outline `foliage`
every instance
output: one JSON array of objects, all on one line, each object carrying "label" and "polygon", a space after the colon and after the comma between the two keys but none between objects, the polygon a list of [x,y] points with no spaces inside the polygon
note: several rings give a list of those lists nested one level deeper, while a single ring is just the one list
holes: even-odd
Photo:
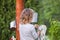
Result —
[{"label": "foliage", "polygon": [[60,40],[60,22],[58,21],[51,21],[50,25],[51,23],[51,27],[49,28],[49,32],[50,40]]},{"label": "foliage", "polygon": [[[15,20],[15,0],[0,0],[0,40],[9,40],[9,39],[14,32],[12,30],[11,32],[9,28],[10,20],[11,22],[14,18]],[[12,34],[12,32],[13,32],[13,33]]]}]

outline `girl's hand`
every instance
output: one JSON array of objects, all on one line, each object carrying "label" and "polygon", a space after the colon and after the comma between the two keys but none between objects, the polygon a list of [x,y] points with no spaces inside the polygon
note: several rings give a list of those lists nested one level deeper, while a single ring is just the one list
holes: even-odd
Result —
[{"label": "girl's hand", "polygon": [[34,25],[37,30],[39,26],[38,24],[37,24]]}]

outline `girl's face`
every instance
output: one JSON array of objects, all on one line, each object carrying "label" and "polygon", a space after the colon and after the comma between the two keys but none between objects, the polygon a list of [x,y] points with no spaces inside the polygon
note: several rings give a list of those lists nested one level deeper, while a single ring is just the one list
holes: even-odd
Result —
[{"label": "girl's face", "polygon": [[27,12],[26,11],[24,15],[23,13],[25,19],[28,20],[29,16]]}]

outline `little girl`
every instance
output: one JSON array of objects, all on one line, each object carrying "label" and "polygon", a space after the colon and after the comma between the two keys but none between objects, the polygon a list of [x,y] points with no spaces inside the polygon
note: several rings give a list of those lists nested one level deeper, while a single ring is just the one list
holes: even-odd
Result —
[{"label": "little girl", "polygon": [[20,29],[19,27],[20,33],[21,40],[34,40],[39,37],[38,36],[39,32],[37,35],[36,29],[35,31],[34,25],[30,24],[30,23],[32,19],[33,12],[28,8],[26,9],[24,9],[22,13],[22,17],[21,15],[22,19],[21,17],[22,21],[22,24],[20,24]]}]

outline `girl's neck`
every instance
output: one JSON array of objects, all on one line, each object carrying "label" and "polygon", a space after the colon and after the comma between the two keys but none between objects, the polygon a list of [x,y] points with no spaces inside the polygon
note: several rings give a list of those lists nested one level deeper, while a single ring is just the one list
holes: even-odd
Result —
[{"label": "girl's neck", "polygon": [[22,23],[25,24],[30,23],[28,22],[30,21],[26,20]]}]

